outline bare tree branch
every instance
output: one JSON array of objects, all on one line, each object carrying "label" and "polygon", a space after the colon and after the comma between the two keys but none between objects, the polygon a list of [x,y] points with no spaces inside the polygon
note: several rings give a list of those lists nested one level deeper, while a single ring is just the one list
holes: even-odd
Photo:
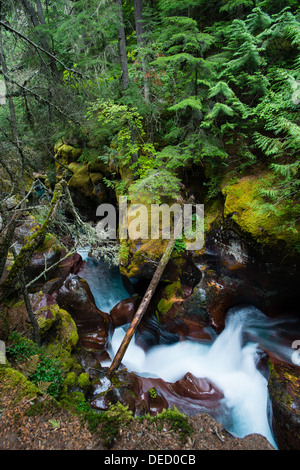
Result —
[{"label": "bare tree branch", "polygon": [[20,84],[11,78],[0,69],[0,73],[4,76],[6,80],[14,84],[23,90],[24,90],[32,95],[39,101],[41,101],[57,110],[60,114],[64,116],[69,120],[73,122],[78,126],[80,126],[80,123],[76,121],[69,116],[56,105],[44,98],[25,86]]},{"label": "bare tree branch", "polygon": [[7,30],[15,34],[20,37],[26,41],[38,50],[44,53],[50,57],[52,59],[56,61],[66,70],[73,73],[78,75],[83,78],[83,74],[77,70],[69,68],[59,59],[48,51],[42,47],[35,43],[26,36],[2,21],[0,21],[0,26],[2,26]]}]

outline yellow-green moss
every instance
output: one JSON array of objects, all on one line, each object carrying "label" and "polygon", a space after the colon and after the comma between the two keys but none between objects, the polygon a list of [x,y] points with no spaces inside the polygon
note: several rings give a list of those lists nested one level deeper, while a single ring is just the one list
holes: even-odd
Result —
[{"label": "yellow-green moss", "polygon": [[101,182],[103,179],[103,175],[100,173],[90,173],[90,175],[89,175],[92,182],[94,186]]},{"label": "yellow-green moss", "polygon": [[64,381],[64,384],[67,388],[71,388],[75,386],[77,382],[77,376],[75,372],[69,372],[66,377]]},{"label": "yellow-green moss", "polygon": [[218,199],[208,204],[205,204],[204,217],[204,227],[205,233],[208,233],[211,229],[216,221],[220,219],[222,215],[223,211],[223,206],[222,202]]},{"label": "yellow-green moss", "polygon": [[14,396],[14,401],[17,402],[24,398],[32,398],[41,394],[41,391],[30,381],[20,372],[10,367],[5,368],[0,368],[0,395],[8,393],[13,392]]},{"label": "yellow-green moss", "polygon": [[91,384],[88,373],[81,373],[78,378],[78,384],[82,389],[86,391],[87,390],[91,387]]},{"label": "yellow-green moss", "polygon": [[50,310],[54,318],[59,318],[59,324],[57,328],[57,331],[55,339],[63,348],[70,352],[74,349],[78,342],[79,338],[76,325],[73,319],[69,313],[65,310],[60,308],[57,304],[53,304],[55,305],[50,306]]},{"label": "yellow-green moss", "polygon": [[266,181],[271,182],[275,175],[271,174],[265,174],[257,176],[250,176],[244,177],[231,184],[227,184],[221,189],[225,197],[224,214],[225,218],[230,218],[236,222],[242,231],[249,233],[260,243],[270,244],[279,240],[283,240],[288,244],[293,244],[296,239],[298,239],[298,235],[290,231],[278,231],[278,227],[284,225],[284,218],[268,212],[262,211],[261,209],[264,202],[259,194],[259,190],[263,189],[266,185]]},{"label": "yellow-green moss", "polygon": [[68,184],[71,189],[77,190],[82,194],[87,197],[89,197],[93,194],[94,186],[92,180],[90,179],[90,175],[87,164],[83,164],[78,166],[75,172],[71,178]]},{"label": "yellow-green moss", "polygon": [[181,301],[183,298],[183,294],[182,287],[180,281],[176,281],[167,285],[164,290],[164,293],[165,297],[161,299],[158,303],[157,308],[157,312],[158,316],[166,314],[172,307],[175,301],[176,302]]},{"label": "yellow-green moss", "polygon": [[56,144],[54,148],[55,152],[59,158],[59,160],[63,162],[61,163],[67,164],[71,162],[72,161],[76,161],[80,157],[82,153],[82,149],[73,147],[73,146],[66,144],[61,141]]}]

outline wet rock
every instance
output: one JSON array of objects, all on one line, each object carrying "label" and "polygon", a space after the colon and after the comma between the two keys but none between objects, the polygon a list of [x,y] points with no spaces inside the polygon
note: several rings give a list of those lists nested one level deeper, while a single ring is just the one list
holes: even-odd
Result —
[{"label": "wet rock", "polygon": [[223,393],[210,381],[208,379],[200,378],[195,377],[194,375],[188,372],[183,378],[175,382],[172,386],[173,391],[179,395],[182,396],[194,399],[195,400],[213,401],[217,402],[224,397]]},{"label": "wet rock", "polygon": [[76,275],[70,274],[65,281],[63,285],[59,290],[56,298],[58,305],[66,310],[70,313],[76,324],[81,345],[86,349],[92,352],[100,352],[106,350],[109,334],[111,327],[111,320],[108,314],[99,310],[95,304],[95,300],[87,282]]},{"label": "wet rock", "polygon": [[140,414],[141,408],[147,406],[148,411],[151,415],[155,415],[168,407],[175,407],[180,411],[187,415],[192,416],[197,413],[201,409],[205,410],[209,409],[213,413],[217,413],[220,408],[220,402],[224,396],[222,392],[212,382],[205,378],[198,378],[189,373],[182,378],[174,383],[170,383],[158,378],[154,378],[138,377],[139,388],[136,400],[136,408]]},{"label": "wet rock", "polygon": [[224,328],[226,315],[230,308],[243,304],[253,305],[270,317],[275,317],[289,314],[296,316],[299,303],[299,291],[296,286],[299,282],[299,272],[297,272],[297,255],[289,255],[279,247],[275,249],[259,244],[249,236],[238,232],[238,228],[232,225],[218,225],[207,234],[205,246],[201,252],[195,254],[194,262],[203,274],[199,283],[193,288],[193,292],[182,303],[177,305],[177,315],[185,318],[199,316],[199,321],[210,326],[217,332],[221,332]]},{"label": "wet rock", "polygon": [[128,406],[131,411],[135,412],[135,399],[138,388],[137,377],[134,373],[131,373],[126,370],[118,370],[110,380],[105,375],[105,369],[102,369],[102,373],[100,373],[100,378],[96,381],[94,381],[91,402],[91,406],[96,409],[104,411],[108,409],[112,404],[116,404],[118,402],[122,403],[124,406]]},{"label": "wet rock", "polygon": [[300,450],[300,399],[299,395],[300,385],[300,367],[295,365],[290,365],[282,363],[272,359],[270,362],[270,376],[268,384],[269,393],[272,404],[273,416],[273,422],[274,430],[278,446],[280,450]]},{"label": "wet rock", "polygon": [[113,308],[110,312],[110,314],[114,327],[118,327],[126,324],[131,322],[140,302],[139,296],[136,295],[121,301],[115,306]]}]

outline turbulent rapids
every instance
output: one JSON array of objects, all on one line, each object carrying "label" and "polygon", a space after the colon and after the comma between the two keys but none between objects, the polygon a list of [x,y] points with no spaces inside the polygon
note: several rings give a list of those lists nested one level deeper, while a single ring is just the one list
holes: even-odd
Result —
[{"label": "turbulent rapids", "polygon": [[[265,351],[281,358],[287,362],[291,362],[293,350],[288,342],[284,340],[286,327],[282,321],[269,319],[263,313],[253,306],[241,306],[233,308],[228,311],[225,328],[211,343],[185,340],[171,344],[154,346],[146,352],[132,340],[122,362],[123,366],[135,373],[146,382],[153,380],[159,384],[159,379],[171,383],[179,381],[187,374],[200,379],[208,379],[217,389],[222,391],[221,408],[214,411],[214,415],[230,433],[238,437],[243,437],[254,432],[265,436],[272,445],[276,447],[272,431],[271,407],[268,392],[268,365]],[[122,299],[128,297],[117,270],[107,271],[104,266],[85,256],[87,263],[80,275],[87,280],[95,297],[98,308],[107,312]],[[115,329],[111,340],[109,355],[113,358],[125,334],[127,325]],[[194,414],[205,409],[186,398],[187,407],[182,399],[182,408],[186,413]],[[110,362],[106,361],[102,366],[109,366]]]}]

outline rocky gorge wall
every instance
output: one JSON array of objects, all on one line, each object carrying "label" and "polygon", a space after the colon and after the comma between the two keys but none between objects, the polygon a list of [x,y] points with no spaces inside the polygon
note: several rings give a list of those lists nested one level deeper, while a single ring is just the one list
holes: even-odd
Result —
[{"label": "rocky gorge wall", "polygon": [[[185,338],[210,342],[223,330],[228,310],[234,306],[246,304],[255,306],[270,318],[292,317],[299,320],[299,277],[298,270],[299,256],[293,248],[296,242],[294,235],[287,239],[275,230],[268,217],[259,217],[245,196],[256,182],[256,178],[249,178],[223,188],[224,199],[215,204],[210,204],[205,216],[205,244],[202,250],[195,252],[175,250],[160,284],[136,333],[136,341],[145,351],[156,344],[169,344]],[[96,307],[94,298],[87,283],[80,276],[81,258],[78,253],[56,265],[57,261],[64,258],[65,251],[50,234],[47,242],[34,256],[26,271],[27,281],[33,279],[43,271],[46,258],[48,266],[55,265],[31,290],[32,301],[45,344],[63,344],[69,353],[76,351],[81,362],[80,373],[89,365],[89,379],[93,384],[86,393],[97,410],[106,410],[111,403],[120,401],[138,414],[149,413],[154,414],[174,403],[174,394],[189,397],[215,407],[223,393],[212,384],[200,381],[191,375],[184,377],[180,383],[170,384],[159,381],[149,383],[125,371],[120,371],[113,382],[106,383],[104,371],[98,365],[108,356],[109,337],[114,329],[130,322],[154,272],[165,246],[160,240],[123,241],[120,246],[120,272],[128,292],[128,298],[120,302],[109,312],[103,312]],[[269,391],[272,402],[275,434],[281,449],[300,449],[300,366],[286,362],[266,349],[269,365]],[[93,218],[95,207],[102,202],[112,201],[105,188],[102,176],[109,173],[108,167],[77,162],[78,154],[71,146],[61,145],[56,148],[56,158],[71,171],[69,186],[77,206],[87,219]],[[29,219],[21,222],[16,231],[17,240],[21,246],[27,236],[36,229],[36,221]],[[21,317],[16,315],[18,298],[7,313],[10,324],[17,325]],[[297,322],[293,336],[286,338],[287,345],[300,338],[300,328]],[[10,258],[5,271],[9,269]]]}]

